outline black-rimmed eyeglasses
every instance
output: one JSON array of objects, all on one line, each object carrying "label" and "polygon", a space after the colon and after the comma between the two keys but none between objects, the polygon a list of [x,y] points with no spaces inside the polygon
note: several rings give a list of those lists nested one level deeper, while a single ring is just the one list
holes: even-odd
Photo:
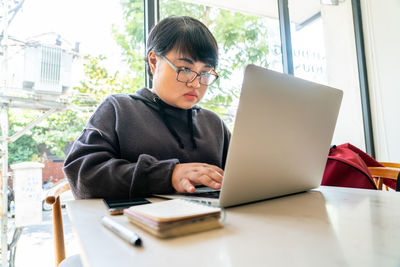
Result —
[{"label": "black-rimmed eyeglasses", "polygon": [[161,56],[171,67],[171,68],[177,72],[177,78],[176,76],[177,81],[185,83],[190,83],[194,81],[197,77],[200,77],[199,83],[203,85],[211,86],[218,78],[219,77],[217,73],[212,69],[206,72],[198,73],[188,68],[182,67],[183,68],[178,68],[171,63],[165,56]]}]

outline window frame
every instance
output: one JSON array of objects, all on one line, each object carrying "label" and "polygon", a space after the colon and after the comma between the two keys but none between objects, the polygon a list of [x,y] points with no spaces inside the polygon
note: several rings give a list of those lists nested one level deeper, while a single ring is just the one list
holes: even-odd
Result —
[{"label": "window frame", "polygon": [[[375,150],[373,130],[372,126],[371,107],[370,103],[368,77],[366,63],[364,39],[362,26],[361,5],[360,0],[351,0],[353,17],[354,30],[358,69],[361,98],[361,102],[363,121],[366,152],[373,157],[375,157]],[[288,6],[288,0],[277,0],[278,4],[279,23],[281,39],[282,61],[283,69],[284,73],[294,75],[292,45],[290,29],[290,20]],[[144,13],[145,36],[144,40],[145,46],[147,37],[151,29],[159,20],[159,0],[144,0]],[[151,88],[152,84],[151,80],[146,71],[146,86]]]}]

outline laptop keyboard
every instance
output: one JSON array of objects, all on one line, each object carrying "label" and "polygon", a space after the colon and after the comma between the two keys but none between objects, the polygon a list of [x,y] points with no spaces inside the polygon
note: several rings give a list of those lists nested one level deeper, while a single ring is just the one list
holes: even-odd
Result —
[{"label": "laptop keyboard", "polygon": [[218,199],[220,194],[220,191],[212,191],[208,192],[199,192],[189,193],[185,193],[185,195],[190,196],[202,197],[209,198],[213,198]]}]

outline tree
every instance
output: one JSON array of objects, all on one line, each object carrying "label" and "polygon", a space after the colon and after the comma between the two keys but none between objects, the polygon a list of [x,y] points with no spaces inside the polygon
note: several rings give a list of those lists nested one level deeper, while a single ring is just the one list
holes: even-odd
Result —
[{"label": "tree", "polygon": [[[19,162],[25,161],[29,161],[33,159],[38,157],[39,153],[39,149],[38,145],[34,139],[33,139],[32,135],[27,134],[22,136],[14,142],[9,144],[9,151],[8,149],[9,157],[9,163],[12,164]],[[10,134],[12,135],[16,132],[14,128],[15,127],[19,128],[18,127],[18,126],[11,124]]]},{"label": "tree", "polygon": [[126,3],[122,3],[124,20],[125,24],[123,29],[118,29],[114,24],[113,31],[114,39],[121,48],[124,61],[128,64],[130,71],[127,73],[122,81],[126,88],[129,88],[130,92],[133,92],[145,85],[145,60],[144,62],[145,55],[144,28],[144,14],[143,1],[134,0],[136,1],[130,1]]}]

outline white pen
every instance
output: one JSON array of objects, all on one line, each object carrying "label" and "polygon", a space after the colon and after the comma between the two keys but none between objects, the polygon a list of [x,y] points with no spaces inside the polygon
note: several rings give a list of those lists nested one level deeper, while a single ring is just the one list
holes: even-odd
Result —
[{"label": "white pen", "polygon": [[140,246],[142,245],[142,241],[140,237],[133,231],[117,222],[109,217],[105,216],[103,216],[101,220],[103,225],[131,244],[132,245],[136,246]]}]

